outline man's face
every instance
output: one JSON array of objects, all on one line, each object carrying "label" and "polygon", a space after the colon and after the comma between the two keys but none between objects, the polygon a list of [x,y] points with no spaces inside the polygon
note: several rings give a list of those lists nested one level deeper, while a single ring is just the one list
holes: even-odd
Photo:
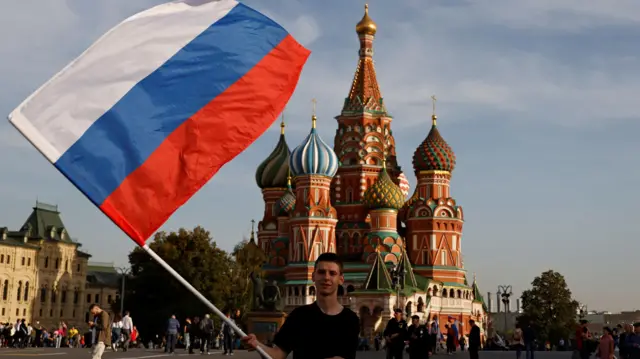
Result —
[{"label": "man's face", "polygon": [[402,320],[402,312],[394,312],[394,316],[396,320]]},{"label": "man's face", "polygon": [[640,334],[640,326],[635,326],[634,328],[634,332],[637,334]]},{"label": "man's face", "polygon": [[412,318],[412,323],[414,326],[418,326],[419,324],[419,319],[415,318]]},{"label": "man's face", "polygon": [[338,287],[344,283],[344,277],[338,264],[331,262],[319,262],[316,267],[312,276],[316,289],[318,295],[325,296],[333,295],[337,293]]},{"label": "man's face", "polygon": [[92,315],[96,315],[98,314],[100,310],[98,306],[96,306],[92,308],[91,313]]}]

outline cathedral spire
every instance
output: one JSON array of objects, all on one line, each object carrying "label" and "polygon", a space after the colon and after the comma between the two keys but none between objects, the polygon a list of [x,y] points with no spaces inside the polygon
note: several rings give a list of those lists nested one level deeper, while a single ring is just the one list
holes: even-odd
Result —
[{"label": "cathedral spire", "polygon": [[343,107],[343,114],[369,112],[382,114],[386,113],[378,83],[372,57],[373,55],[373,44],[374,36],[377,31],[377,26],[373,20],[369,17],[369,10],[368,5],[365,5],[365,14],[355,27],[360,41],[359,60],[350,91]]}]

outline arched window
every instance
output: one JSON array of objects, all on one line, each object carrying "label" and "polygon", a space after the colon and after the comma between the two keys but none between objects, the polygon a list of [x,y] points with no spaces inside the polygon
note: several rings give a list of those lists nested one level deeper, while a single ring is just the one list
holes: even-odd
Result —
[{"label": "arched window", "polygon": [[18,282],[17,293],[17,299],[18,301],[22,300],[22,281],[20,281]]},{"label": "arched window", "polygon": [[29,297],[29,282],[27,282],[25,283],[24,296],[24,301],[28,301]]},{"label": "arched window", "polygon": [[45,257],[44,264],[44,268],[48,268],[49,262],[49,257],[47,257],[49,256]]},{"label": "arched window", "polygon": [[55,269],[58,269],[60,264],[60,259],[58,258],[56,258],[55,263]]},{"label": "arched window", "polygon": [[41,302],[45,302],[46,300],[46,294],[47,290],[46,287],[42,287],[40,291],[40,300]]},{"label": "arched window", "polygon": [[8,298],[8,293],[9,281],[7,280],[4,281],[3,290],[3,300],[7,300]]}]

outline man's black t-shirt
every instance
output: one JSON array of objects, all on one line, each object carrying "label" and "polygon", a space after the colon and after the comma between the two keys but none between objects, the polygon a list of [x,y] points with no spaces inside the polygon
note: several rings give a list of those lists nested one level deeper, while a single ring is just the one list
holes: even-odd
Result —
[{"label": "man's black t-shirt", "polygon": [[315,302],[313,304],[307,305],[294,309],[287,318],[285,322],[275,336],[274,343],[277,347],[288,353],[293,353],[293,359],[324,359],[338,356],[347,359],[355,359],[358,343],[360,327],[358,317],[352,310],[345,308],[337,315],[325,315]]}]

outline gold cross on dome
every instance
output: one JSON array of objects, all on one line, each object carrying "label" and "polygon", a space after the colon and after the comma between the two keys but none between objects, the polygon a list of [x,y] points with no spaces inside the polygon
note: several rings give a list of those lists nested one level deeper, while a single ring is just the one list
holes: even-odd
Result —
[{"label": "gold cross on dome", "polygon": [[437,99],[435,95],[433,95],[431,96],[432,102],[432,114],[435,115],[436,113],[436,105]]}]

